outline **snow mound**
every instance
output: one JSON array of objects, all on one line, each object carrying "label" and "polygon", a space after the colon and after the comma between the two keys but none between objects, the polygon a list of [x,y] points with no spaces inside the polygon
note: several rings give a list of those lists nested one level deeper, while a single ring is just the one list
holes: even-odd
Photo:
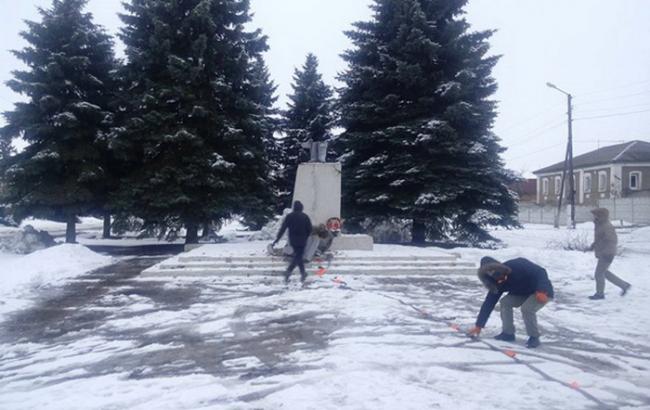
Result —
[{"label": "snow mound", "polygon": [[26,255],[12,260],[4,266],[0,275],[1,289],[5,290],[9,287],[25,284],[50,284],[79,275],[106,265],[112,262],[112,257],[100,255],[79,244],[62,244]]},{"label": "snow mound", "polygon": [[54,238],[45,231],[39,231],[30,225],[26,225],[19,231],[8,237],[0,239],[0,249],[3,249],[11,253],[22,254],[28,254],[38,250],[44,249],[55,245]]},{"label": "snow mound", "polygon": [[46,285],[59,285],[68,279],[107,265],[114,261],[111,257],[100,255],[79,244],[63,244],[21,256],[0,254],[0,263],[2,267],[0,274],[0,315],[24,306],[26,299],[30,299],[37,288]]}]

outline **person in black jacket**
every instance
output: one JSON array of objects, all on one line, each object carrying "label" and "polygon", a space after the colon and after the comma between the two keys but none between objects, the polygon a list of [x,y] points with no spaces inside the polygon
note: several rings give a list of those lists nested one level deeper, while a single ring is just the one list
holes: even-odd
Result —
[{"label": "person in black jacket", "polygon": [[[544,268],[524,258],[519,258],[500,263],[491,257],[485,257],[481,259],[478,275],[480,280],[489,291],[483,303],[477,318],[475,326],[469,332],[470,336],[477,337],[486,323],[497,302],[501,299],[500,305],[502,324],[502,332],[494,339],[506,341],[515,341],[515,334],[513,307],[521,307],[522,314],[529,339],[526,345],[531,349],[540,346],[540,334],[537,324],[536,312],[546,305],[554,296],[553,287]],[[509,293],[502,298],[504,292]]]},{"label": "person in black jacket", "polygon": [[286,216],[275,240],[273,246],[277,244],[288,228],[289,234],[289,243],[293,249],[293,258],[285,274],[285,283],[288,283],[291,274],[297,265],[301,274],[301,283],[305,280],[307,275],[305,269],[303,258],[307,240],[312,230],[312,225],[309,217],[303,212],[304,206],[300,201],[295,201],[293,205],[293,211]]}]

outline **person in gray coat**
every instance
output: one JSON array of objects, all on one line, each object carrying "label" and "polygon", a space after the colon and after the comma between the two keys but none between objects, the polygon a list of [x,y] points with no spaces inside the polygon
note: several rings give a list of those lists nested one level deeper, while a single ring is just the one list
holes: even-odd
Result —
[{"label": "person in gray coat", "polygon": [[604,208],[598,208],[591,211],[593,215],[595,227],[594,236],[594,241],[590,248],[594,252],[598,262],[595,271],[596,289],[596,293],[588,298],[596,301],[605,298],[605,288],[606,280],[618,286],[621,290],[621,295],[624,296],[630,288],[630,284],[612,273],[609,268],[612,263],[617,251],[617,235],[615,229],[609,219],[609,211]]}]

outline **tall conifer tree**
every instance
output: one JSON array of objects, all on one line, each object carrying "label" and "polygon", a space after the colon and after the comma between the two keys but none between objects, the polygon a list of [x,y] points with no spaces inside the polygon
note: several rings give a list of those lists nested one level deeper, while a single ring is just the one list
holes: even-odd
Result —
[{"label": "tall conifer tree", "polygon": [[259,31],[247,31],[244,26],[250,21],[249,0],[212,1],[208,0],[162,1],[132,0],[126,5],[127,13],[121,17],[125,24],[121,37],[127,46],[126,91],[133,96],[129,110],[132,114],[117,137],[116,146],[128,156],[137,170],[128,178],[121,196],[121,206],[157,226],[175,231],[184,225],[187,230],[186,243],[195,243],[198,239],[197,229],[200,224],[229,216],[240,208],[241,201],[250,200],[254,191],[264,194],[267,169],[263,137],[252,115],[257,107],[248,92],[251,78],[250,64],[267,48],[266,39]]},{"label": "tall conifer tree", "polygon": [[12,137],[4,137],[0,134],[0,164],[4,161],[8,160],[12,155],[14,151],[12,145]]},{"label": "tall conifer tree", "polygon": [[[280,126],[278,111],[274,106],[278,98],[275,94],[277,87],[271,79],[270,74],[263,58],[260,54],[252,62],[249,72],[249,80],[246,87],[246,95],[251,102],[245,113],[243,129],[255,139],[252,145],[264,150],[258,154],[265,159],[259,164],[264,167],[253,171],[257,174],[251,175],[251,184],[239,201],[239,208],[236,212],[242,216],[244,223],[254,229],[260,229],[277,211],[279,177],[278,173],[281,161],[281,146],[275,136]],[[263,174],[267,176],[261,179],[257,177]],[[258,145],[260,140],[263,145]]]},{"label": "tall conifer tree", "polygon": [[15,104],[15,110],[3,113],[8,124],[0,130],[0,135],[5,142],[20,136],[29,144],[24,151],[8,159],[4,179],[4,200],[12,206],[14,217],[21,219],[29,215],[64,219],[67,223],[66,242],[76,242],[75,224],[77,216],[102,207],[106,170],[104,164],[106,149],[106,132],[112,120],[109,109],[111,82],[110,72],[115,64],[110,36],[100,27],[94,24],[91,15],[83,12],[87,0],[54,0],[50,9],[39,9],[41,22],[27,21],[28,29],[20,34],[29,44],[25,49],[12,52],[27,65],[26,70],[13,71],[14,78],[6,83],[11,89],[27,97],[27,101]]},{"label": "tall conifer tree", "polygon": [[491,129],[496,115],[496,103],[490,99],[498,86],[490,74],[499,57],[488,55],[491,31],[472,32],[463,16],[466,0],[374,0],[372,21],[355,23],[355,29],[347,33],[355,46],[343,55],[349,66],[339,79],[346,85],[340,90],[342,125],[346,130],[338,141],[344,164],[344,207],[356,218],[382,219],[392,217],[413,221],[412,235],[414,243],[446,236],[475,243],[490,239],[484,228],[489,225],[515,226],[516,201],[508,187],[514,178],[504,167],[498,155],[503,151]]},{"label": "tall conifer tree", "polygon": [[289,97],[289,107],[285,114],[285,137],[283,141],[283,170],[282,195],[285,208],[289,204],[299,163],[305,158],[309,158],[306,150],[301,147],[302,143],[309,141],[324,141],[330,138],[330,131],[334,121],[332,97],[333,93],[330,87],[325,84],[318,70],[318,58],[313,54],[309,53],[301,69],[295,69],[292,86],[293,92]]}]

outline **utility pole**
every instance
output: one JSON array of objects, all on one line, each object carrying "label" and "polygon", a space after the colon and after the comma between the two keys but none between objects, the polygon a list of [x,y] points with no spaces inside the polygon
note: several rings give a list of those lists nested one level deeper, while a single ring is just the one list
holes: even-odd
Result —
[{"label": "utility pole", "polygon": [[576,224],[575,219],[575,185],[574,180],[573,157],[572,110],[572,95],[551,83],[547,83],[547,86],[556,90],[566,95],[567,99],[568,109],[567,113],[568,117],[568,135],[567,148],[565,160],[565,164],[562,179],[561,190],[558,203],[558,212],[555,223],[555,227],[559,227],[559,216],[561,209],[562,200],[565,182],[567,168],[568,168],[569,178],[569,198],[571,207],[570,214],[570,228],[574,229]]},{"label": "utility pole", "polygon": [[573,145],[572,122],[572,95],[567,92],[567,97],[568,109],[567,113],[568,117],[568,148],[569,152],[568,156],[569,162],[569,174],[570,176],[569,183],[571,207],[571,229],[575,229],[576,224],[575,217],[575,180],[573,164]]}]

